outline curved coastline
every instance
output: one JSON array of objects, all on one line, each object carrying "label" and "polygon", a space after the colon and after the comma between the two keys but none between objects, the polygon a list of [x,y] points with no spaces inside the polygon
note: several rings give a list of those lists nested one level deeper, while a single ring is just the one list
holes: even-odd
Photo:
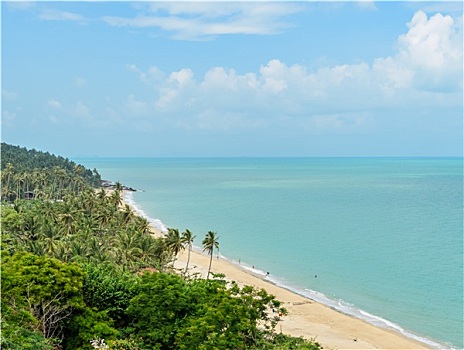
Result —
[{"label": "curved coastline", "polygon": [[[408,331],[396,324],[387,320],[351,306],[341,300],[333,300],[319,292],[294,286],[289,286],[274,276],[270,277],[262,270],[250,266],[245,263],[236,261],[223,256],[218,256],[212,268],[212,272],[225,274],[227,278],[234,280],[240,284],[248,284],[259,288],[263,288],[284,302],[289,313],[280,324],[280,331],[284,325],[283,332],[295,336],[303,336],[307,338],[314,338],[326,348],[351,349],[383,348],[398,349],[454,349],[449,344],[442,344],[435,341]],[[147,219],[153,228],[154,235],[163,235],[169,228],[159,219],[148,216],[137,204],[133,198],[133,192],[124,191],[123,199],[134,211],[138,215]],[[194,247],[191,259],[191,273],[206,274],[209,258],[202,251],[200,247]],[[185,266],[186,256],[185,252],[178,257],[176,267],[181,269]],[[295,307],[302,310],[304,306],[319,306],[312,308],[319,310],[296,311]],[[317,313],[316,320],[311,320],[312,314],[305,315],[304,312]],[[338,322],[350,323],[349,327],[342,327]],[[320,317],[319,313],[323,313],[325,317]],[[308,330],[314,328],[314,332]],[[319,333],[316,329],[320,329]]]}]

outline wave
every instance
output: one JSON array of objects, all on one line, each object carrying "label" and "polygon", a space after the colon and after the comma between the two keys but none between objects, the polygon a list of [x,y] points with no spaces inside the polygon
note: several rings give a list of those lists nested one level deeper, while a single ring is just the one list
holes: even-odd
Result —
[{"label": "wave", "polygon": [[161,231],[161,232],[166,233],[168,232],[168,229],[166,225],[159,219],[153,218],[149,216],[139,207],[138,207],[133,198],[133,192],[131,191],[125,191],[123,196],[124,202],[128,204],[136,214],[144,218],[153,226]]},{"label": "wave", "polygon": [[390,329],[399,333],[411,339],[418,341],[436,349],[444,349],[455,350],[450,344],[439,343],[431,339],[416,334],[406,330],[397,324],[378,316],[374,315],[359,308],[341,299],[336,300],[328,297],[323,293],[309,289],[304,289],[297,287],[287,285],[277,278],[268,278],[270,282],[278,286],[286,289],[304,297],[310,299],[347,315],[360,319],[380,328]]},{"label": "wave", "polygon": [[[406,330],[398,325],[381,317],[377,316],[358,308],[351,304],[341,299],[338,300],[330,298],[323,293],[309,289],[302,288],[289,285],[277,277],[270,275],[263,270],[247,264],[243,262],[230,259],[220,254],[222,259],[227,261],[241,269],[257,277],[265,280],[277,286],[288,290],[294,293],[324,305],[344,314],[363,320],[375,326],[393,330],[411,339],[418,341],[436,349],[442,349],[455,350],[455,348],[449,344],[439,343],[423,336],[418,335]],[[168,227],[159,219],[153,218],[147,215],[135,202],[133,198],[133,192],[124,192],[124,200],[134,211],[138,215],[148,220],[149,223],[164,233],[168,232]],[[202,247],[193,246],[193,250],[202,254]]]},{"label": "wave", "polygon": [[235,265],[239,268],[257,277],[265,280],[279,287],[283,288],[301,296],[319,303],[345,314],[367,322],[375,326],[382,328],[390,329],[399,333],[406,337],[423,343],[435,349],[446,350],[456,350],[453,346],[449,344],[439,343],[431,339],[416,334],[406,330],[398,325],[381,317],[372,314],[356,307],[346,301],[333,299],[320,292],[309,289],[304,289],[289,285],[277,277],[270,275],[265,271],[254,266],[250,266],[245,263],[222,256],[220,257]]}]

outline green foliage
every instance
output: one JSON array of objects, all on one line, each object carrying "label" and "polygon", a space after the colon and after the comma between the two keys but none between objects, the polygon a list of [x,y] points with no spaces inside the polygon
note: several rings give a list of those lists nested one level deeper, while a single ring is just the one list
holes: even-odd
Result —
[{"label": "green foliage", "polygon": [[1,317],[0,349],[23,350],[51,350],[53,342],[49,339],[44,338],[43,334],[36,329],[37,321],[28,310],[14,308],[5,303],[2,302],[1,308],[2,312]]},{"label": "green foliage", "polygon": [[114,322],[119,329],[127,326],[127,321],[126,310],[129,305],[130,301],[135,295],[135,288],[138,280],[138,276],[116,268],[114,265],[104,264],[87,263],[82,265],[85,274],[83,293],[85,302],[87,306],[105,312]]},{"label": "green foliage", "polygon": [[23,198],[27,192],[33,192],[35,197],[52,198],[57,198],[61,199],[65,193],[74,193],[79,192],[87,187],[96,187],[101,186],[101,178],[96,169],[92,171],[74,162],[59,156],[52,155],[47,152],[41,152],[34,149],[30,150],[17,146],[1,143],[1,149],[2,159],[1,166],[2,174],[1,178],[2,182],[2,200],[11,201]]},{"label": "green foliage", "polygon": [[98,312],[86,307],[82,312],[73,316],[67,323],[68,323],[66,331],[67,332],[64,345],[64,349],[69,350],[89,350],[93,349],[90,341],[97,338],[102,338],[106,340],[111,338],[115,339],[118,333],[118,332],[113,326],[113,322],[107,315],[105,312]]},{"label": "green foliage", "polygon": [[164,268],[166,262],[170,260],[171,253],[164,248],[164,239],[155,238],[146,230],[145,221],[141,218],[118,209],[113,202],[115,196],[111,197],[89,190],[73,196],[65,196],[62,201],[51,201],[42,199],[28,200],[17,200],[13,205],[3,204],[1,213],[2,233],[2,248],[12,253],[20,251],[27,251],[39,255],[54,257],[62,261],[76,261],[107,262],[116,264],[130,271],[137,271],[150,267]]},{"label": "green foliage", "polygon": [[[25,311],[29,312],[35,320],[28,323],[28,329],[40,333],[46,338],[58,338],[62,336],[61,330],[64,322],[71,314],[73,308],[80,308],[84,306],[82,296],[83,272],[76,264],[66,264],[55,259],[42,256],[42,257],[28,253],[18,253],[12,256],[4,257],[1,266],[2,298],[2,304],[7,305],[12,315],[27,315]],[[7,323],[12,319],[6,319]]]},{"label": "green foliage", "polygon": [[178,322],[183,319],[192,305],[190,305],[182,279],[176,275],[172,274],[158,273],[146,273],[142,276],[137,296],[133,298],[127,311],[132,320],[133,326],[139,336],[143,338],[146,344],[154,348],[166,349],[171,348],[174,344],[174,338],[179,326]]},{"label": "green foliage", "polygon": [[247,286],[240,289],[234,282],[230,285],[221,279],[206,280],[196,279],[186,281],[177,275],[161,273],[147,273],[142,276],[137,296],[133,298],[127,311],[132,320],[132,325],[135,332],[143,338],[144,345],[150,348],[163,349],[240,349],[255,348],[264,344],[271,344],[274,335],[273,330],[278,319],[272,315],[271,310],[276,309],[285,313],[284,309],[280,308],[280,302],[264,290],[260,290]]},{"label": "green foliage", "polygon": [[146,347],[141,340],[141,338],[133,336],[129,336],[127,339],[108,340],[107,344],[111,350],[152,350],[152,348]]},{"label": "green foliage", "polygon": [[210,259],[207,277],[208,280],[210,274],[211,268],[214,249],[214,248],[219,249],[219,245],[217,233],[212,231],[208,231],[205,237],[202,242],[203,247],[203,251],[207,251],[208,255],[210,255]]},{"label": "green foliage", "polygon": [[317,350],[322,349],[321,345],[314,340],[308,341],[301,337],[293,337],[281,333],[274,336],[272,344],[272,349],[277,350]]}]

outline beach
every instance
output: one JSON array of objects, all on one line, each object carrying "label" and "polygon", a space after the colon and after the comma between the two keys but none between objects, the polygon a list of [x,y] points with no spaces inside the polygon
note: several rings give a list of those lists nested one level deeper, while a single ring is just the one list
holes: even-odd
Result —
[{"label": "beach", "polygon": [[[225,275],[227,280],[232,280],[241,285],[249,285],[259,289],[263,288],[278,299],[288,311],[288,315],[282,317],[277,326],[275,331],[299,337],[301,336],[307,339],[314,339],[326,349],[432,349],[433,347],[410,338],[390,329],[378,327],[360,319],[350,316],[276,285],[266,280],[266,276],[257,274],[214,254],[211,272]],[[192,275],[197,273],[206,279],[210,257],[195,248],[190,254],[189,269],[188,273]],[[178,256],[174,266],[180,273],[184,272],[188,256],[188,251],[182,251]],[[152,231],[155,236],[161,237],[165,234],[159,229],[152,226]]]},{"label": "beach", "polygon": [[[206,231],[216,231],[219,237],[220,249],[214,252],[213,271],[218,271],[239,282],[263,287],[283,302],[290,313],[276,329],[308,338],[315,337],[327,347],[348,348],[409,348],[462,349],[462,163],[457,159],[277,159],[153,159],[131,158],[123,159],[94,160],[89,166],[103,169],[105,178],[116,179],[138,190],[126,193],[124,199],[138,215],[146,218],[150,224],[164,232],[170,227],[183,231],[187,228],[195,235],[194,246],[199,247]],[[387,344],[379,343],[381,337],[377,335],[368,340],[373,330],[360,334],[361,326],[352,326],[355,331],[337,330],[338,314],[344,314],[342,325],[348,325],[348,319],[358,320],[416,343],[399,345],[390,339]],[[339,312],[327,317],[316,313],[315,303],[308,309],[304,302],[309,301],[324,305],[326,309]],[[206,271],[209,261],[193,262],[189,265]],[[181,256],[177,266],[182,271],[186,257]]]}]

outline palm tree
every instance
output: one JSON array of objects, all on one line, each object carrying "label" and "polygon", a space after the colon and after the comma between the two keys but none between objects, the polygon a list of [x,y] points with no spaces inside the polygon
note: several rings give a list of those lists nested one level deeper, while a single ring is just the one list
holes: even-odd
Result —
[{"label": "palm tree", "polygon": [[46,254],[46,249],[44,244],[45,243],[41,241],[31,240],[26,242],[26,251],[30,252],[36,255],[43,256],[47,255]]},{"label": "palm tree", "polygon": [[119,208],[123,203],[123,193],[119,186],[117,185],[120,183],[116,183],[116,189],[111,193],[110,198],[111,203],[117,208]]},{"label": "palm tree", "polygon": [[219,245],[217,233],[215,232],[209,231],[202,242],[203,247],[204,247],[203,251],[207,251],[210,256],[210,261],[208,271],[207,280],[209,277],[212,261],[214,248],[215,248],[219,249]]},{"label": "palm tree", "polygon": [[137,241],[136,245],[138,249],[139,268],[151,267],[157,264],[161,259],[163,252],[163,245],[158,238],[156,239],[149,235],[139,234],[137,236]]},{"label": "palm tree", "polygon": [[117,263],[122,265],[126,268],[132,269],[135,265],[137,258],[140,254],[140,250],[137,246],[137,237],[134,232],[122,230],[117,233],[114,241],[113,248],[116,254],[116,259]]},{"label": "palm tree", "polygon": [[99,202],[104,202],[106,198],[106,192],[104,188],[100,188],[100,189],[97,193],[97,198],[101,201]]},{"label": "palm tree", "polygon": [[2,198],[7,199],[9,199],[10,189],[10,179],[13,177],[14,173],[14,168],[12,164],[8,162],[5,168],[2,172]]},{"label": "palm tree", "polygon": [[74,261],[85,260],[89,260],[91,253],[89,245],[90,240],[85,242],[85,245],[83,242],[75,241],[71,241],[69,247],[69,260]]},{"label": "palm tree", "polygon": [[151,227],[150,223],[147,219],[140,216],[134,215],[135,224],[135,228],[140,232],[145,234],[150,233],[151,229]]},{"label": "palm tree", "polygon": [[167,247],[169,251],[173,253],[174,257],[172,264],[173,268],[174,267],[175,261],[178,254],[184,248],[183,244],[182,239],[178,230],[179,229],[173,229],[169,228],[166,237],[166,247]]},{"label": "palm tree", "polygon": [[188,258],[186,264],[185,270],[184,272],[184,276],[186,276],[188,269],[188,268],[193,241],[196,236],[195,236],[187,229],[182,233],[181,240],[181,241],[184,247],[188,246]]},{"label": "palm tree", "polygon": [[50,256],[54,256],[54,255],[59,248],[60,243],[61,235],[57,227],[49,224],[44,226],[40,239],[43,243],[45,251]]},{"label": "palm tree", "polygon": [[128,204],[124,204],[124,209],[122,212],[122,219],[126,225],[126,227],[127,227],[130,221],[135,217],[134,213],[131,208]]},{"label": "palm tree", "polygon": [[16,184],[16,190],[15,194],[16,194],[15,200],[19,199],[21,198],[21,194],[20,189],[21,191],[21,185],[24,181],[24,178],[22,174],[17,173],[13,175],[13,179]]}]

